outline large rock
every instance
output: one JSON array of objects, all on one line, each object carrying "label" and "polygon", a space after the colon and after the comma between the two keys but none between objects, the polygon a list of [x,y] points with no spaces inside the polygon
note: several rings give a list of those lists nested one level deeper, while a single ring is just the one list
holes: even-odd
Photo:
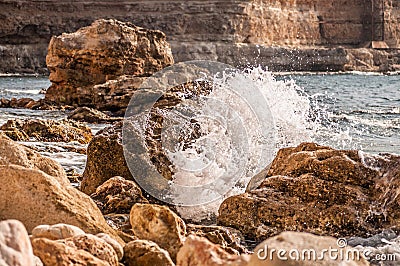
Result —
[{"label": "large rock", "polygon": [[140,188],[135,182],[127,180],[117,176],[112,178],[108,180],[96,189],[96,192],[91,195],[91,197],[95,202],[103,214],[107,214],[114,213],[122,214],[124,213],[129,214],[133,205],[136,203],[148,203],[148,200],[142,196],[142,192]]},{"label": "large rock", "polygon": [[152,241],[158,244],[162,248],[168,251],[174,261],[179,250],[185,240],[186,228],[185,224],[181,218],[180,218],[166,206],[161,206],[149,204],[142,204],[138,203],[133,206],[130,215],[130,222],[134,233],[138,238]]},{"label": "large rock", "polygon": [[151,266],[155,265],[162,266],[173,266],[175,265],[171,259],[169,253],[165,250],[159,247],[156,243],[146,240],[136,240],[132,241],[125,245],[124,250],[125,255],[124,258],[125,264],[128,266]]},{"label": "large rock", "polygon": [[121,22],[114,20],[96,20],[92,25],[80,29],[73,33],[66,33],[51,39],[46,60],[52,86],[47,90],[46,100],[60,104],[94,106],[105,103],[97,103],[98,98],[92,96],[97,94],[93,86],[116,78],[122,75],[132,75],[140,77],[149,76],[174,62],[169,45],[166,41],[166,35],[160,31],[143,29],[130,23]]},{"label": "large rock", "polygon": [[56,224],[52,225],[41,225],[37,226],[33,229],[32,230],[31,235],[32,233],[31,239],[37,238],[46,238],[51,240],[55,240],[68,238],[76,236],[85,234],[85,232],[81,229],[75,226],[66,224]]},{"label": "large rock", "polygon": [[366,266],[370,264],[363,258],[362,253],[345,246],[345,242],[341,239],[336,239],[332,237],[320,236],[316,236],[308,233],[294,232],[284,232],[276,236],[268,239],[261,243],[256,247],[249,263],[252,266],[282,266],[286,265],[301,266],[315,266],[319,265],[328,266]]},{"label": "large rock", "polygon": [[0,265],[5,266],[34,266],[36,265],[31,245],[28,234],[23,224],[16,220],[7,220],[0,222]]},{"label": "large rock", "polygon": [[49,175],[55,178],[62,184],[69,184],[66,174],[64,170],[60,164],[49,158],[41,155],[37,152],[31,149],[16,143],[5,135],[0,132],[0,165],[6,165],[11,164],[18,165],[22,166],[26,168],[40,170]]},{"label": "large rock", "polygon": [[92,133],[90,128],[83,124],[70,120],[63,120],[59,121],[53,120],[41,120],[37,119],[31,120],[20,120],[9,120],[3,125],[0,128],[6,135],[16,141],[28,141],[32,139],[36,141],[51,142],[67,142],[76,141],[82,144],[87,144],[92,138]]},{"label": "large rock", "polygon": [[2,203],[0,206],[0,219],[17,219],[23,222],[29,232],[38,225],[49,224],[65,223],[77,226],[86,232],[96,234],[96,233],[105,232],[119,239],[114,230],[109,227],[97,206],[90,197],[79,191],[71,186],[66,178],[62,182],[53,177],[48,175],[40,170],[30,169],[15,165],[4,165],[0,167],[0,176],[2,180],[0,187],[0,200]]},{"label": "large rock", "polygon": [[400,228],[400,213],[398,209],[399,199],[395,196],[400,179],[399,169],[400,163],[400,158],[395,156],[388,157],[370,157],[357,151],[348,151],[336,150],[310,143],[303,143],[297,147],[281,149],[272,163],[268,173],[263,182],[256,188],[246,193],[228,198],[220,205],[218,223],[225,226],[230,226],[238,229],[248,237],[260,240],[283,231],[304,231],[322,235],[343,236],[361,236],[376,233],[385,228]]},{"label": "large rock", "polygon": [[184,244],[179,251],[177,255],[177,266],[189,266],[193,265],[200,266],[217,266],[221,265],[232,266],[244,266],[248,265],[249,256],[245,255],[241,255],[243,256],[229,254],[217,245],[212,243],[206,239],[198,236],[191,235],[187,237],[187,238]]}]

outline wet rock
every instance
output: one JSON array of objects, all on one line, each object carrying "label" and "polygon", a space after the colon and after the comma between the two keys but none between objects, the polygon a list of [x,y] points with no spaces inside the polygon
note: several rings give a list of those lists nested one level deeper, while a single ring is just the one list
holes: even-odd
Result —
[{"label": "wet rock", "polygon": [[168,207],[148,204],[142,204],[138,203],[133,206],[130,215],[130,222],[134,233],[138,238],[152,241],[158,244],[162,248],[168,251],[174,262],[179,249],[182,245],[185,239],[186,229],[185,223],[174,213]]},{"label": "wet rock", "polygon": [[94,124],[103,123],[112,123],[118,121],[119,121],[123,118],[113,117],[111,117],[108,115],[100,111],[91,108],[85,107],[78,107],[73,111],[69,114],[67,118],[73,120],[81,122],[85,122]]},{"label": "wet rock", "polygon": [[118,257],[116,252],[113,247],[109,244],[103,239],[93,235],[89,234],[83,234],[85,235],[80,235],[69,238],[63,240],[59,240],[59,242],[63,243],[68,246],[74,248],[78,250],[83,250],[89,253],[99,259],[106,262],[111,266],[118,266]]},{"label": "wet rock", "polygon": [[83,144],[89,143],[92,138],[91,129],[83,124],[70,120],[63,120],[59,121],[51,120],[40,120],[36,119],[30,120],[20,120],[9,120],[3,125],[0,128],[4,133],[14,140],[23,141],[27,141],[31,140],[49,142],[67,142],[76,141]]},{"label": "wet rock", "polygon": [[179,251],[177,255],[177,266],[191,266],[189,265],[206,266],[228,265],[235,266],[243,266],[248,265],[248,261],[249,259],[248,255],[241,255],[243,256],[229,254],[217,245],[212,243],[205,238],[200,237],[192,235],[187,237],[187,238],[184,244]]},{"label": "wet rock", "polygon": [[29,169],[33,169],[40,170],[49,175],[55,178],[62,184],[67,184],[66,174],[64,170],[60,164],[49,158],[41,155],[37,152],[31,149],[16,143],[5,135],[0,132],[0,165],[5,165],[12,164],[22,166]]},{"label": "wet rock", "polygon": [[128,180],[134,180],[126,163],[124,156],[122,142],[122,129],[123,123],[119,122],[114,125],[106,128],[97,133],[89,144],[87,151],[87,160],[86,167],[83,174],[83,179],[81,185],[81,190],[85,193],[89,195],[95,192],[96,188],[112,177],[116,176],[120,176]]},{"label": "wet rock", "polygon": [[164,266],[171,266],[175,265],[171,259],[169,253],[165,250],[159,247],[156,243],[146,240],[136,240],[132,241],[125,245],[124,250],[125,255],[124,257],[125,265],[130,266],[151,266],[155,265]]},{"label": "wet rock", "polygon": [[220,226],[209,226],[190,224],[186,224],[188,235],[192,234],[197,236],[206,238],[211,242],[218,245],[227,252],[231,254],[235,254],[250,253],[245,246],[241,244],[241,240],[244,240],[244,238],[239,231],[234,229]]},{"label": "wet rock", "polygon": [[85,232],[81,229],[75,226],[66,224],[56,224],[52,225],[40,225],[35,227],[32,231],[32,239],[37,238],[46,238],[51,240],[55,240],[68,238],[76,236],[85,234]]},{"label": "wet rock", "polygon": [[355,246],[362,245],[360,246],[376,247],[380,245],[384,245],[384,244],[397,237],[396,233],[392,230],[386,230],[383,232],[367,238],[357,237],[351,237],[347,239],[348,245],[355,247]]},{"label": "wet rock", "polygon": [[[258,245],[250,259],[249,265],[258,266],[301,265],[324,265],[329,266],[343,265],[353,266],[370,265],[362,256],[362,254],[355,255],[354,260],[352,256],[354,255],[349,247],[341,247],[341,242],[333,237],[319,236],[307,233],[295,232],[284,232],[276,236],[268,239]],[[328,251],[334,249],[338,251],[331,253]],[[340,252],[344,253],[343,257],[339,256]],[[348,258],[346,254],[351,254]]]},{"label": "wet rock", "polygon": [[88,233],[98,233],[103,232],[108,233],[120,240],[113,229],[108,226],[100,211],[90,197],[79,191],[71,186],[65,176],[62,182],[51,176],[50,176],[39,170],[30,169],[15,165],[8,165],[4,166],[0,166],[0,176],[2,180],[0,187],[0,200],[2,203],[0,206],[0,219],[6,219],[13,218],[22,221],[30,233],[37,225],[48,224],[66,223],[77,226]]},{"label": "wet rock", "polygon": [[103,233],[100,233],[95,236],[99,238],[100,238],[109,244],[113,248],[117,255],[118,259],[118,261],[121,261],[123,257],[124,254],[122,245],[117,241],[113,238],[111,237],[107,234]]},{"label": "wet rock", "polygon": [[35,255],[40,258],[45,266],[56,266],[79,265],[83,266],[86,265],[111,266],[107,262],[97,258],[88,252],[87,251],[68,246],[66,244],[53,240],[51,240],[44,238],[33,239],[32,244],[33,250]]},{"label": "wet rock", "polygon": [[149,76],[167,66],[173,64],[173,59],[170,47],[166,40],[165,34],[160,31],[141,28],[129,23],[120,22],[115,20],[97,20],[87,27],[82,28],[73,33],[66,33],[51,39],[46,60],[50,75],[51,86],[46,93],[45,99],[53,103],[80,106],[97,107],[106,103],[102,97],[98,97],[94,85],[103,83],[123,75],[132,75],[140,77]]},{"label": "wet rock", "polygon": [[[246,193],[228,198],[221,205],[219,211],[218,224],[238,229],[249,238],[261,240],[284,231],[304,231],[322,235],[343,236],[363,236],[376,233],[385,228],[399,227],[400,213],[395,207],[399,200],[394,196],[400,176],[389,169],[379,168],[366,164],[367,156],[357,151],[346,151],[336,150],[311,143],[303,143],[297,147],[281,149],[272,163],[267,175],[262,183],[256,188]],[[400,165],[400,159],[391,158],[389,164],[394,170]],[[387,160],[376,158],[372,160],[381,162]]]},{"label": "wet rock", "polygon": [[0,264],[5,266],[9,265],[18,266],[34,266],[38,264],[36,264],[28,234],[23,224],[16,220],[6,220],[0,222]]},{"label": "wet rock", "polygon": [[121,177],[117,176],[112,178],[108,180],[96,189],[96,192],[91,195],[91,197],[97,205],[103,214],[118,213],[118,214],[129,213],[132,207],[135,203],[148,203],[148,200],[143,197],[141,189],[137,186],[135,182],[127,180]]}]

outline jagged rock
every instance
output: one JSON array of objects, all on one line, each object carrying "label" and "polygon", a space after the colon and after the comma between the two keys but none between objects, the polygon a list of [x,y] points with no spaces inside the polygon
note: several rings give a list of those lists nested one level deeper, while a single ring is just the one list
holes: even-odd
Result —
[{"label": "jagged rock", "polygon": [[97,205],[103,214],[118,213],[118,214],[129,213],[132,207],[135,203],[148,203],[148,200],[143,197],[141,189],[137,185],[136,183],[117,176],[112,178],[108,180],[96,189],[96,192],[91,195],[91,197]]},{"label": "jagged rock", "polygon": [[81,122],[94,123],[92,124],[105,123],[112,123],[118,121],[119,121],[123,118],[112,117],[100,111],[91,108],[85,107],[79,107],[69,114],[67,118],[73,120]]},{"label": "jagged rock", "polygon": [[189,265],[206,266],[228,265],[233,266],[244,266],[248,265],[249,258],[248,255],[233,255],[228,253],[221,248],[217,245],[212,243],[205,238],[192,235],[187,237],[187,238],[184,244],[179,251],[177,255],[177,266],[191,266]]},{"label": "jagged rock", "polygon": [[185,224],[180,217],[179,217],[167,207],[149,204],[142,204],[138,203],[133,206],[130,215],[130,222],[134,233],[138,238],[152,241],[158,244],[162,248],[168,251],[174,262],[179,249],[185,240],[186,228]]},{"label": "jagged rock", "polygon": [[244,238],[238,230],[231,228],[224,227],[220,226],[207,226],[203,225],[187,224],[186,226],[188,235],[192,234],[198,236],[203,237],[207,239],[211,242],[218,245],[227,252],[231,254],[236,254],[249,253],[246,247],[241,244],[241,240],[244,240]]},{"label": "jagged rock", "polygon": [[117,241],[109,235],[104,233],[100,233],[95,236],[99,238],[100,238],[106,242],[111,246],[112,246],[116,253],[118,258],[118,261],[121,261],[123,257],[124,253],[122,245]]},{"label": "jagged rock", "polygon": [[55,224],[53,225],[39,225],[32,229],[32,239],[37,238],[46,238],[51,240],[55,240],[68,238],[76,236],[85,234],[85,232],[81,229],[75,226],[66,224]]},{"label": "jagged rock", "polygon": [[166,41],[166,35],[160,31],[143,29],[132,24],[113,20],[105,20],[101,19],[94,22],[89,26],[82,28],[73,33],[66,33],[51,39],[46,60],[50,75],[51,87],[47,90],[45,99],[53,103],[80,106],[96,107],[106,102],[95,102],[102,97],[92,97],[98,94],[93,86],[116,78],[122,75],[132,75],[140,77],[149,76],[174,62],[169,45]]},{"label": "jagged rock", "polygon": [[84,250],[73,247],[68,246],[65,244],[54,240],[50,240],[45,238],[37,238],[32,241],[32,245],[33,249],[35,255],[40,258],[44,265],[45,266],[59,266],[78,265],[83,266],[87,265],[106,266],[110,266],[110,264],[103,260],[99,259],[88,252]]},{"label": "jagged rock", "polygon": [[357,151],[348,151],[336,150],[311,143],[304,143],[295,148],[286,148],[279,151],[262,183],[256,188],[246,193],[228,198],[221,205],[219,211],[218,224],[238,229],[249,238],[261,240],[284,231],[304,231],[322,235],[343,236],[363,236],[376,233],[385,228],[398,228],[400,223],[400,214],[398,210],[399,199],[395,196],[400,180],[400,158],[393,156],[389,158],[370,157]]},{"label": "jagged rock", "polygon": [[18,165],[22,166],[26,168],[40,170],[49,175],[54,177],[63,185],[69,183],[64,183],[67,181],[65,172],[61,165],[53,160],[47,157],[42,156],[37,152],[31,149],[16,143],[12,140],[0,132],[0,165],[6,165],[11,164]]},{"label": "jagged rock", "polygon": [[151,266],[155,265],[162,266],[173,266],[175,265],[171,259],[169,253],[165,250],[159,247],[156,243],[146,240],[136,240],[132,241],[125,245],[124,250],[125,255],[124,258],[125,264],[128,266]]},{"label": "jagged rock", "polygon": [[[120,240],[113,229],[109,227],[97,206],[90,197],[79,191],[71,186],[65,176],[62,182],[54,177],[48,175],[40,170],[30,169],[15,165],[0,166],[0,176],[2,180],[0,187],[0,200],[2,203],[0,206],[0,219],[17,219],[23,222],[29,233],[38,225],[47,224],[65,223],[77,226],[88,233],[96,233],[105,232]],[[33,208],[36,211],[32,212]]]},{"label": "jagged rock", "polygon": [[20,221],[14,220],[6,220],[0,222],[0,264],[5,266],[9,265],[18,266],[36,266],[36,264],[28,234],[24,226]]},{"label": "jagged rock", "polygon": [[118,257],[116,252],[113,247],[109,244],[103,239],[93,235],[89,234],[83,234],[85,235],[80,235],[58,241],[70,247],[74,248],[78,250],[83,250],[89,253],[99,259],[106,262],[111,266],[118,266]]},{"label": "jagged rock", "polygon": [[93,136],[90,128],[80,123],[70,120],[63,120],[59,121],[51,120],[41,120],[37,119],[29,120],[9,120],[3,125],[0,128],[3,132],[11,138],[17,141],[29,141],[32,137],[35,141],[54,142],[66,142],[77,141],[83,144],[89,143]]},{"label": "jagged rock", "polygon": [[[359,256],[352,257],[354,253],[350,253],[351,248],[345,246],[341,241],[332,237],[322,236],[316,236],[312,234],[299,232],[284,232],[276,236],[268,239],[259,244],[255,249],[248,265],[257,266],[271,266],[288,265],[311,266],[318,265],[335,266],[339,265],[348,266],[366,266],[370,264],[364,259],[362,254],[358,253]],[[334,249],[338,251],[330,254],[329,251]],[[343,258],[338,254],[343,251]],[[350,254],[348,259],[346,254]],[[275,253],[271,251],[275,249]],[[279,250],[283,250],[278,254]],[[295,254],[297,250],[299,254]]]}]

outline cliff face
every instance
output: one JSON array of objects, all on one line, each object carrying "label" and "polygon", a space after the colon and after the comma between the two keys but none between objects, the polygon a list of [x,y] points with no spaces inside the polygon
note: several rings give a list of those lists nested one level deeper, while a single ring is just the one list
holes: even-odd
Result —
[{"label": "cliff face", "polygon": [[[78,0],[63,2],[54,0],[40,1],[18,1],[2,0],[0,4],[0,53],[2,57],[0,64],[0,72],[45,72],[45,53],[51,36],[67,32],[73,32],[99,18],[113,18],[123,21],[127,21],[149,29],[158,29],[166,33],[177,61],[200,58],[227,61],[231,60],[227,54],[229,47],[251,47],[255,44],[267,46],[293,46],[297,47],[346,45],[357,46],[370,39],[371,23],[371,0],[233,0],[205,1],[139,1],[135,0],[117,1],[82,1]],[[385,37],[391,46],[397,47],[400,34],[398,25],[400,17],[400,4],[394,0],[385,0]],[[258,52],[254,48],[251,53]]]}]

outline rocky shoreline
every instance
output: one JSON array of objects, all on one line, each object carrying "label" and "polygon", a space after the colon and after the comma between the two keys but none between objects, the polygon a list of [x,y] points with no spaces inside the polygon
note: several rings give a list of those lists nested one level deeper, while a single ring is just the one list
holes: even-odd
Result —
[{"label": "rocky shoreline", "polygon": [[[391,154],[370,155],[354,150],[338,150],[312,143],[303,143],[297,146],[280,149],[269,168],[255,176],[245,192],[226,198],[218,208],[218,212],[207,221],[194,221],[183,216],[177,207],[163,202],[148,194],[136,181],[128,166],[124,155],[121,120],[131,97],[138,89],[142,80],[156,72],[175,63],[164,33],[113,20],[100,20],[76,32],[55,37],[51,41],[47,58],[52,86],[46,93],[45,99],[37,102],[27,99],[7,101],[2,99],[2,107],[41,108],[67,108],[73,110],[68,118],[79,121],[11,120],[0,128],[0,175],[3,179],[0,190],[0,264],[25,266],[36,265],[54,266],[61,265],[177,265],[181,266],[246,265],[332,265],[380,265],[383,255],[388,258],[384,265],[397,265],[400,258],[400,214],[399,210],[400,156]],[[170,179],[173,172],[160,145],[162,120],[157,110],[164,110],[178,105],[188,92],[197,95],[207,95],[213,88],[206,83],[187,82],[187,73],[183,71],[175,77],[184,85],[171,88],[155,104],[150,114],[153,128],[146,131],[147,153],[164,178]],[[60,164],[15,141],[34,140],[41,141],[76,141],[86,145],[87,163],[82,177],[78,176],[72,181],[81,183],[78,188],[72,186],[68,175]],[[327,255],[320,258],[281,260],[278,254],[268,253],[265,247],[276,250],[313,250],[320,255],[327,249],[337,249],[343,252],[355,252],[363,255],[359,257],[333,259]],[[324,57],[336,64],[346,63],[340,58],[348,58],[344,49],[324,50]],[[362,56],[368,58],[374,67],[381,68],[380,51],[365,52],[355,55],[353,61]],[[110,124],[93,136],[89,128],[82,122]],[[187,136],[188,140],[199,138],[201,134],[195,131]],[[231,48],[233,58],[238,55]],[[261,48],[260,53],[269,53]]]}]

